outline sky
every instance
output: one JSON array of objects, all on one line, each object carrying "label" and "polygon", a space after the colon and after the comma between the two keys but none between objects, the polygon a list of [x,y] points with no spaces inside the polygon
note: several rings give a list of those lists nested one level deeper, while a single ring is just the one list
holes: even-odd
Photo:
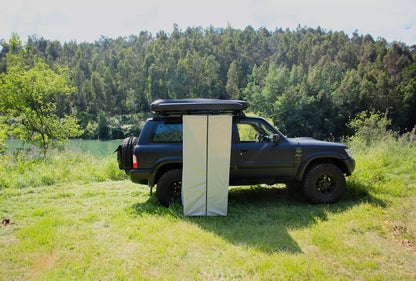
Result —
[{"label": "sky", "polygon": [[256,29],[263,27],[271,31],[280,28],[294,30],[299,26],[316,28],[319,26],[327,31],[343,31],[350,36],[356,31],[362,35],[370,34],[374,39],[385,38],[388,42],[399,41],[410,46],[416,44],[416,0],[211,0],[207,1],[187,0],[164,1],[159,0],[37,0],[0,0],[0,40],[9,40],[14,32],[24,40],[29,36],[43,37],[49,40],[88,42],[94,42],[102,36],[113,38],[121,36],[137,35],[142,31],[147,31],[155,35],[162,30],[170,34],[175,23],[183,32],[188,27],[207,27],[224,28],[228,26],[242,30],[249,25]]}]

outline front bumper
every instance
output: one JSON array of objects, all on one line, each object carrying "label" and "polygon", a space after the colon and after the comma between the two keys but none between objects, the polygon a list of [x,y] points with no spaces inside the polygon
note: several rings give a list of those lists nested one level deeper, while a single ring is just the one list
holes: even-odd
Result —
[{"label": "front bumper", "polygon": [[354,170],[355,170],[356,164],[355,160],[352,158],[348,158],[350,159],[345,159],[345,164],[348,172],[346,173],[348,176],[351,175]]}]

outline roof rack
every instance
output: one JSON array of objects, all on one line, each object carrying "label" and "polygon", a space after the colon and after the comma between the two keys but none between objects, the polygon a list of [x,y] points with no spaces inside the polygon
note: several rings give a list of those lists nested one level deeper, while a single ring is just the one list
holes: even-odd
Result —
[{"label": "roof rack", "polygon": [[214,114],[226,113],[230,114],[239,115],[243,114],[242,111],[248,108],[249,104],[247,101],[235,100],[204,99],[162,99],[155,101],[150,105],[151,109],[156,115],[161,117],[168,116],[179,116],[189,114]]}]

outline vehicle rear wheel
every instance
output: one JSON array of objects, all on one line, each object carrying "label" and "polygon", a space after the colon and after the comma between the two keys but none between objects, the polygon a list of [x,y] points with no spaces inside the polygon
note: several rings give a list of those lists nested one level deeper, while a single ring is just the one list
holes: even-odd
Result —
[{"label": "vehicle rear wheel", "polygon": [[303,181],[303,191],[305,195],[310,201],[314,203],[321,204],[332,203],[337,201],[344,195],[346,188],[346,183],[345,178],[343,173],[336,165],[329,163],[322,163],[324,164],[319,164],[311,168],[306,174]]},{"label": "vehicle rear wheel", "polygon": [[127,174],[133,167],[133,160],[132,156],[134,148],[137,144],[138,142],[138,138],[136,137],[129,137],[124,139],[123,144],[118,147],[117,152],[118,153],[117,158],[119,164],[119,168],[126,171]]},{"label": "vehicle rear wheel", "polygon": [[173,169],[164,173],[160,178],[157,185],[156,193],[159,201],[163,206],[167,207],[171,204],[182,204],[182,196],[181,192],[182,186],[182,169]]}]

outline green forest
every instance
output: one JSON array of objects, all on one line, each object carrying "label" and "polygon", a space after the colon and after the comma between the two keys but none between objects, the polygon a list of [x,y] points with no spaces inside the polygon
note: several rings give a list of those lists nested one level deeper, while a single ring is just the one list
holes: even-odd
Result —
[{"label": "green forest", "polygon": [[155,36],[146,31],[127,37],[112,38],[102,37],[93,43],[72,41],[63,43],[33,36],[22,40],[16,33],[9,41],[1,40],[0,55],[0,74],[7,74],[11,64],[10,57],[19,57],[27,66],[40,67],[36,62],[41,61],[43,66],[65,75],[70,84],[71,95],[58,93],[53,97],[54,105],[51,110],[59,118],[75,116],[83,133],[80,137],[94,139],[115,139],[138,134],[143,121],[151,115],[149,104],[156,99],[202,98],[241,99],[249,101],[251,112],[271,119],[281,131],[289,136],[309,136],[322,139],[337,139],[354,134],[353,128],[347,125],[358,115],[375,113],[383,115],[390,120],[390,129],[400,133],[412,130],[416,123],[416,47],[397,42],[388,42],[382,38],[375,39],[370,35],[361,35],[356,32],[350,36],[342,32],[327,31],[320,28],[277,29],[273,31],[262,28],[256,30],[249,26],[244,29],[190,27],[182,31],[175,24],[170,34],[161,30]]}]

